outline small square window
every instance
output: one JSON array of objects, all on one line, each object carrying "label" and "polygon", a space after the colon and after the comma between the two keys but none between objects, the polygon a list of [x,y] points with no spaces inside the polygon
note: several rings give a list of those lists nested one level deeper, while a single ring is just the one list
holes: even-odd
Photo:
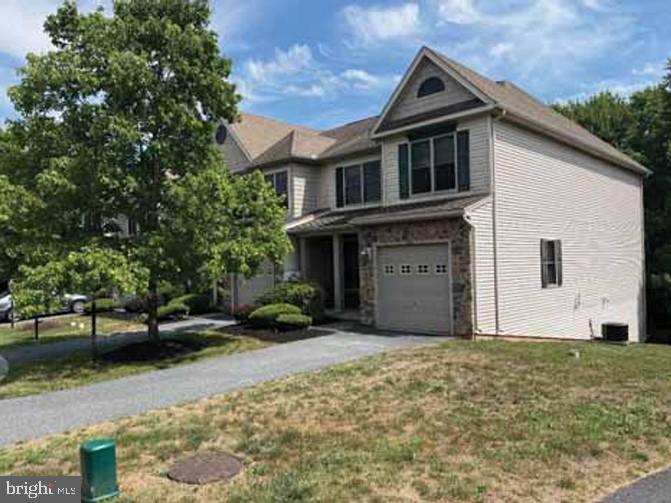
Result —
[{"label": "small square window", "polygon": [[403,275],[411,275],[412,273],[412,266],[408,264],[404,264],[400,266],[400,274]]},{"label": "small square window", "polygon": [[435,274],[440,275],[446,275],[448,271],[447,268],[447,264],[436,264],[435,267]]},{"label": "small square window", "polygon": [[389,264],[384,266],[384,274],[390,276],[395,274],[395,267],[393,264]]},{"label": "small square window", "polygon": [[429,265],[425,264],[421,264],[417,266],[417,274],[422,275],[426,275],[430,274],[430,270]]}]

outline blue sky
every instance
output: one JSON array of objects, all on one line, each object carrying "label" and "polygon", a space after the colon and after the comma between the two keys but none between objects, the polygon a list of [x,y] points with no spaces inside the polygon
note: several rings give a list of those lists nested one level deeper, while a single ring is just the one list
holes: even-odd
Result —
[{"label": "blue sky", "polygon": [[[671,51],[671,2],[664,0],[409,0],[394,1],[338,0],[211,0],[214,11],[213,26],[220,34],[222,52],[234,59],[234,78],[244,99],[242,109],[322,129],[378,113],[421,45],[428,45],[490,77],[511,80],[543,100],[552,101],[583,98],[599,90],[610,89],[625,95],[660,80]],[[15,69],[22,65],[26,51],[45,51],[50,45],[40,30],[44,17],[58,7],[59,0],[2,0],[0,7],[0,118],[11,117],[13,110],[4,92],[16,80]],[[109,10],[112,0],[79,0],[82,10],[100,5]]]}]

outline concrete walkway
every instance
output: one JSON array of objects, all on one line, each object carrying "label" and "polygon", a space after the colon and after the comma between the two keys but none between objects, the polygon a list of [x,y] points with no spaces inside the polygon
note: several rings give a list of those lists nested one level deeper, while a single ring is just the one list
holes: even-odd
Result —
[{"label": "concrete walkway", "polygon": [[671,468],[662,471],[639,480],[630,485],[620,489],[613,494],[601,500],[601,503],[667,503],[671,502]]},{"label": "concrete walkway", "polygon": [[[91,337],[78,337],[62,341],[22,346],[2,352],[0,354],[11,365],[65,357],[73,353],[89,351],[91,347]],[[166,335],[181,331],[203,330],[221,328],[234,325],[235,321],[229,318],[217,315],[210,317],[199,317],[177,322],[161,324],[161,334]],[[147,333],[146,329],[121,333],[98,337],[98,348],[102,351],[130,343],[141,341],[147,339]]]},{"label": "concrete walkway", "polygon": [[243,388],[293,374],[314,370],[376,354],[392,349],[441,342],[446,338],[400,335],[377,335],[337,331],[329,335],[269,347],[260,350],[207,359],[200,362],[142,374],[74,389],[14,399],[0,400],[0,446],[69,430],[87,425],[184,403]]}]

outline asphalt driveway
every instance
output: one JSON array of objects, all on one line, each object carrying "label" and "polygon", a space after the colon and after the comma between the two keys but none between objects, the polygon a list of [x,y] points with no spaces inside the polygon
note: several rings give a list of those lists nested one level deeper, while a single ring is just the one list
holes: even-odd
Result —
[{"label": "asphalt driveway", "polygon": [[233,355],[211,358],[195,363],[99,383],[79,388],[13,399],[0,400],[0,446],[70,430],[92,424],[197,400],[290,375],[319,369],[395,349],[439,342],[445,338],[405,335],[371,334],[335,331],[332,334]]}]

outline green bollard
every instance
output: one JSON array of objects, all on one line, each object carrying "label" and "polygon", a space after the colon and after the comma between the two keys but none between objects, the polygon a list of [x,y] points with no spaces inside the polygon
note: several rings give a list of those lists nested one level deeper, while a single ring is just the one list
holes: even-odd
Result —
[{"label": "green bollard", "polygon": [[81,444],[80,452],[82,483],[82,501],[88,503],[101,501],[119,495],[117,480],[116,459],[116,443],[110,439],[97,439]]}]

